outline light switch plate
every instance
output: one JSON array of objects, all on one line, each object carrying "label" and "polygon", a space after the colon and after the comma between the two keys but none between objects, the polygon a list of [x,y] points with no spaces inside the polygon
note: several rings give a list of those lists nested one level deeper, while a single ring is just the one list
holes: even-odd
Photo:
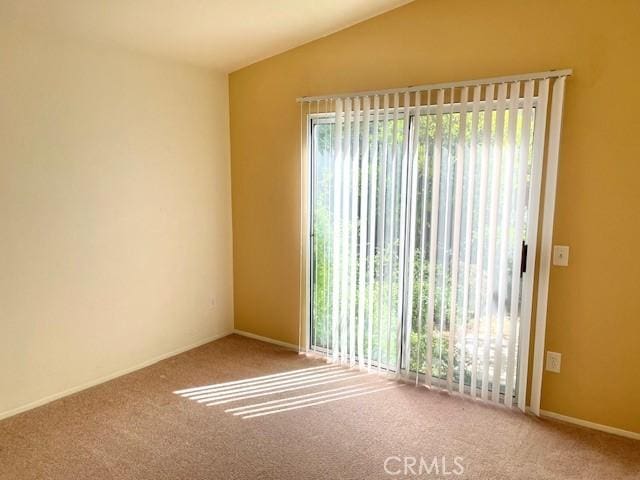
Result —
[{"label": "light switch plate", "polygon": [[568,266],[569,258],[569,246],[561,246],[557,245],[553,247],[553,265],[558,266]]},{"label": "light switch plate", "polygon": [[561,353],[549,351],[547,351],[546,370],[552,372],[556,373],[560,373],[561,363]]}]

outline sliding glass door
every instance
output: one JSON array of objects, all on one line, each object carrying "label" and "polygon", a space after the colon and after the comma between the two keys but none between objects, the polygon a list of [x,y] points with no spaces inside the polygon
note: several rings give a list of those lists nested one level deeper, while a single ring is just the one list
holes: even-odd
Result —
[{"label": "sliding glass door", "polygon": [[311,284],[310,347],[335,361],[395,373],[428,384],[438,384],[468,393],[511,403],[517,389],[523,268],[525,264],[530,188],[536,131],[534,83],[479,87],[346,99],[327,106],[330,113],[310,115],[311,213]]}]

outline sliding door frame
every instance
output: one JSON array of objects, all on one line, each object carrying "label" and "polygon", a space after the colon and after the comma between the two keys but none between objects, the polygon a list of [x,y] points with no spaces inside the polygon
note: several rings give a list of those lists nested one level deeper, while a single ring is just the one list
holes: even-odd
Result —
[{"label": "sliding door frame", "polygon": [[[547,111],[549,103],[546,96],[551,93],[547,90],[541,109],[537,110],[539,96],[534,97],[533,107],[536,112],[536,127],[541,124],[549,136],[543,134],[537,157],[534,149],[533,159],[541,164],[532,168],[529,186],[527,243],[530,248],[522,281],[520,305],[520,325],[517,385],[514,391],[520,409],[525,410],[529,357],[533,359],[530,411],[539,416],[544,355],[553,226],[564,96],[565,79],[573,73],[568,69],[490,79],[413,87],[407,89],[361,92],[357,95],[382,95],[399,91],[421,91],[510,81],[538,79],[549,87],[549,79],[554,79],[552,89],[550,115]],[[312,229],[313,225],[313,178],[312,138],[314,122],[324,119],[330,123],[330,119],[335,117],[334,113],[305,113],[303,105],[324,101],[328,102],[336,98],[353,96],[357,94],[343,94],[339,95],[300,98],[300,159],[300,283],[299,352],[306,352],[311,349],[313,285],[312,281],[314,242]],[[532,309],[536,276],[538,281],[535,333],[531,331]],[[534,352],[529,353],[530,334],[534,334]],[[429,114],[436,106],[422,106],[422,112]],[[459,112],[459,104],[449,104],[452,112]],[[540,249],[538,270],[535,269],[538,245]],[[538,231],[538,222],[542,222],[542,232]],[[542,196],[542,180],[546,185]],[[402,328],[407,324],[403,317]],[[518,106],[523,104],[520,98]],[[410,111],[410,117],[416,116]],[[409,107],[411,111],[417,107]]]},{"label": "sliding door frame", "polygon": [[[305,222],[303,226],[306,236],[304,240],[305,260],[304,273],[305,285],[301,285],[304,295],[302,322],[305,328],[301,329],[304,351],[313,351],[324,354],[328,354],[329,349],[315,347],[312,336],[314,331],[313,321],[314,283],[314,263],[315,241],[313,228],[314,216],[313,208],[314,202],[314,185],[316,170],[316,162],[314,156],[314,127],[319,124],[335,124],[335,112],[307,113],[304,119],[306,141],[304,158],[302,191],[305,198]],[[532,298],[535,272],[533,268],[527,268],[520,280],[521,295],[519,309],[519,327],[518,352],[516,370],[516,381],[513,392],[514,398],[514,405],[520,403],[522,379],[522,374],[527,375],[529,334],[522,334],[531,328],[531,311],[525,307],[526,299]],[[404,342],[408,326],[407,317],[407,296],[403,291],[402,296],[403,300],[400,349],[400,372],[406,370],[403,352],[405,347]],[[409,137],[411,139],[415,125],[417,107],[411,106],[409,110]],[[436,114],[438,105],[431,105],[420,107],[420,116]],[[408,275],[409,260],[406,251],[407,245],[400,245],[400,249],[406,253],[401,257],[405,265],[404,272]],[[443,105],[450,113],[461,113],[461,103]],[[480,101],[480,111],[485,111],[488,102],[492,110],[497,110],[497,99],[490,102]],[[446,379],[432,378],[434,384],[446,387]],[[534,96],[532,100],[533,111],[537,113],[538,97]],[[405,234],[411,230],[408,219],[404,224]],[[404,114],[406,107],[397,107],[398,115]],[[518,108],[524,107],[524,98],[517,101]],[[532,179],[528,185],[538,194]],[[414,381],[417,375],[409,373],[408,378]],[[525,241],[531,238],[527,226]],[[473,387],[468,384],[465,389],[468,393]],[[526,353],[527,359],[523,360],[522,353]],[[424,378],[424,374],[419,374],[417,379]],[[526,207],[530,208],[530,203],[528,198]],[[408,235],[405,235],[405,244],[408,242]],[[402,181],[409,182],[411,178],[407,178]],[[501,399],[505,393],[499,392]],[[482,387],[476,387],[477,392]],[[408,143],[407,148],[413,147]],[[411,151],[407,154],[411,157]]]}]

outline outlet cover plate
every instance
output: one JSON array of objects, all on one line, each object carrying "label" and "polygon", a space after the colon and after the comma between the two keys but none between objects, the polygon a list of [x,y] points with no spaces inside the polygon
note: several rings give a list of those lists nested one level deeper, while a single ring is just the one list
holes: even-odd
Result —
[{"label": "outlet cover plate", "polygon": [[567,246],[557,245],[553,247],[553,266],[561,266],[565,267],[568,266],[569,260],[569,247]]},{"label": "outlet cover plate", "polygon": [[561,353],[549,351],[547,351],[546,370],[552,372],[556,373],[560,373],[561,365]]}]

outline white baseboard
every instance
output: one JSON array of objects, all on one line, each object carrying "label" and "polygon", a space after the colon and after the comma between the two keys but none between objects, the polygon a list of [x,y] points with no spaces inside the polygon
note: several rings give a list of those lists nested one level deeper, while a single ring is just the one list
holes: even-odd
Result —
[{"label": "white baseboard", "polygon": [[230,335],[232,332],[223,333],[207,337],[196,342],[153,358],[129,368],[121,370],[66,390],[40,399],[10,410],[4,412],[0,412],[0,420],[4,419],[49,403],[56,400],[95,386],[116,378],[133,372],[149,366],[163,360],[185,352],[226,336]]},{"label": "white baseboard", "polygon": [[640,440],[640,433],[625,430],[618,428],[600,424],[581,419],[568,416],[545,410],[540,410],[540,416],[546,418],[557,420],[608,433],[633,439]]},{"label": "white baseboard", "polygon": [[273,344],[298,352],[300,348],[296,345],[289,343],[277,340],[271,338],[258,335],[248,332],[242,330],[234,329],[233,333],[253,339]]}]

